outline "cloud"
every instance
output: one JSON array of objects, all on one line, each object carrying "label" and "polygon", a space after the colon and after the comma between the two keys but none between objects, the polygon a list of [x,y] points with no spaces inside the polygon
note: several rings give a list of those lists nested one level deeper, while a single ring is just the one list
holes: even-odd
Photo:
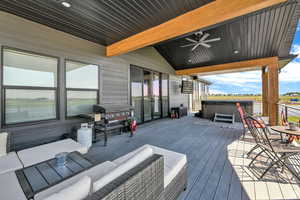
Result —
[{"label": "cloud", "polygon": [[298,23],[296,31],[300,31],[300,23]]},{"label": "cloud", "polygon": [[210,88],[209,90],[209,94],[228,94],[226,92],[216,89],[214,89]]},{"label": "cloud", "polygon": [[292,47],[290,53],[296,55],[298,55],[297,59],[298,57],[299,59],[300,51],[300,45],[296,44],[292,45]]},{"label": "cloud", "polygon": [[[300,59],[296,58],[298,59],[296,59],[287,65],[282,69],[280,74],[279,77],[279,81],[282,82],[300,82]],[[300,88],[300,85],[299,86]]]},{"label": "cloud", "polygon": [[213,82],[213,83],[224,84],[228,84],[240,87],[243,87],[249,84],[250,83],[257,83],[261,82],[261,72],[259,71],[252,71],[250,72],[241,72],[225,74],[213,75],[207,76],[203,76],[203,78]]}]

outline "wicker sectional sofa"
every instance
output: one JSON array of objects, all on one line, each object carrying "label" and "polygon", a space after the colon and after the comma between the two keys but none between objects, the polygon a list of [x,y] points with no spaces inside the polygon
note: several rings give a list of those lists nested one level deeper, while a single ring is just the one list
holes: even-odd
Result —
[{"label": "wicker sectional sofa", "polygon": [[[187,164],[186,155],[153,146],[149,145],[145,145],[115,160],[102,163],[63,182],[36,195],[34,199],[37,200],[56,200],[56,198],[51,198],[52,194],[63,193],[66,187],[74,185],[82,179],[87,176],[91,178],[91,186],[89,194],[86,194],[85,200],[176,200],[187,187]],[[75,198],[77,192],[74,192],[74,198],[69,198],[64,194],[58,194],[64,197],[65,200],[82,200],[79,198]],[[72,191],[76,191],[74,187]]]},{"label": "wicker sectional sofa", "polygon": [[[106,162],[96,165],[91,168],[34,195],[34,200],[99,200],[176,200],[179,196],[187,187],[187,160],[186,155],[149,145],[145,145],[115,160]],[[0,174],[0,188],[1,198],[15,200],[27,200],[13,170],[6,173]],[[34,149],[28,152],[40,154],[42,151],[35,152]],[[30,164],[30,158],[27,163]]]}]

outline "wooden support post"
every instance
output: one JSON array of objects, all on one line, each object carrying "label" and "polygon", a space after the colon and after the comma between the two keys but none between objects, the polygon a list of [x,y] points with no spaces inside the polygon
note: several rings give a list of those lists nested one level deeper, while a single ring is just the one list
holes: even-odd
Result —
[{"label": "wooden support post", "polygon": [[278,105],[277,104],[279,101],[279,93],[278,74],[279,76],[278,69],[278,62],[274,63],[272,63],[268,65],[268,108],[269,118],[269,122],[271,126],[278,125],[279,113]]},{"label": "wooden support post", "polygon": [[264,116],[268,116],[269,112],[268,114],[268,74],[267,67],[263,67],[262,70],[262,115]]}]

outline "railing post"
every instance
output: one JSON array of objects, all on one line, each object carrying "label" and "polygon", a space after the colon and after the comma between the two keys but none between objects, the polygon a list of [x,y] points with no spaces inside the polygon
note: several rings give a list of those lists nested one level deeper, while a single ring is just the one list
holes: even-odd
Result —
[{"label": "railing post", "polygon": [[288,121],[288,108],[285,104],[284,106],[285,110],[285,119],[287,123]]},{"label": "railing post", "polygon": [[264,116],[268,116],[268,72],[266,67],[263,67],[262,72],[262,115]]}]

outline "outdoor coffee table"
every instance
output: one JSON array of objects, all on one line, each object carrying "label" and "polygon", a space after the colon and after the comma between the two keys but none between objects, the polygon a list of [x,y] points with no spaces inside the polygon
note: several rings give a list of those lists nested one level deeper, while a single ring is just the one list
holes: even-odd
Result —
[{"label": "outdoor coffee table", "polygon": [[94,165],[92,162],[85,158],[78,152],[73,152],[68,154],[67,163],[63,166],[57,166],[55,158],[46,161],[18,170],[15,172],[19,182],[27,199],[30,199],[34,197],[34,195],[46,189],[63,181],[76,175],[77,174],[90,168]]}]

